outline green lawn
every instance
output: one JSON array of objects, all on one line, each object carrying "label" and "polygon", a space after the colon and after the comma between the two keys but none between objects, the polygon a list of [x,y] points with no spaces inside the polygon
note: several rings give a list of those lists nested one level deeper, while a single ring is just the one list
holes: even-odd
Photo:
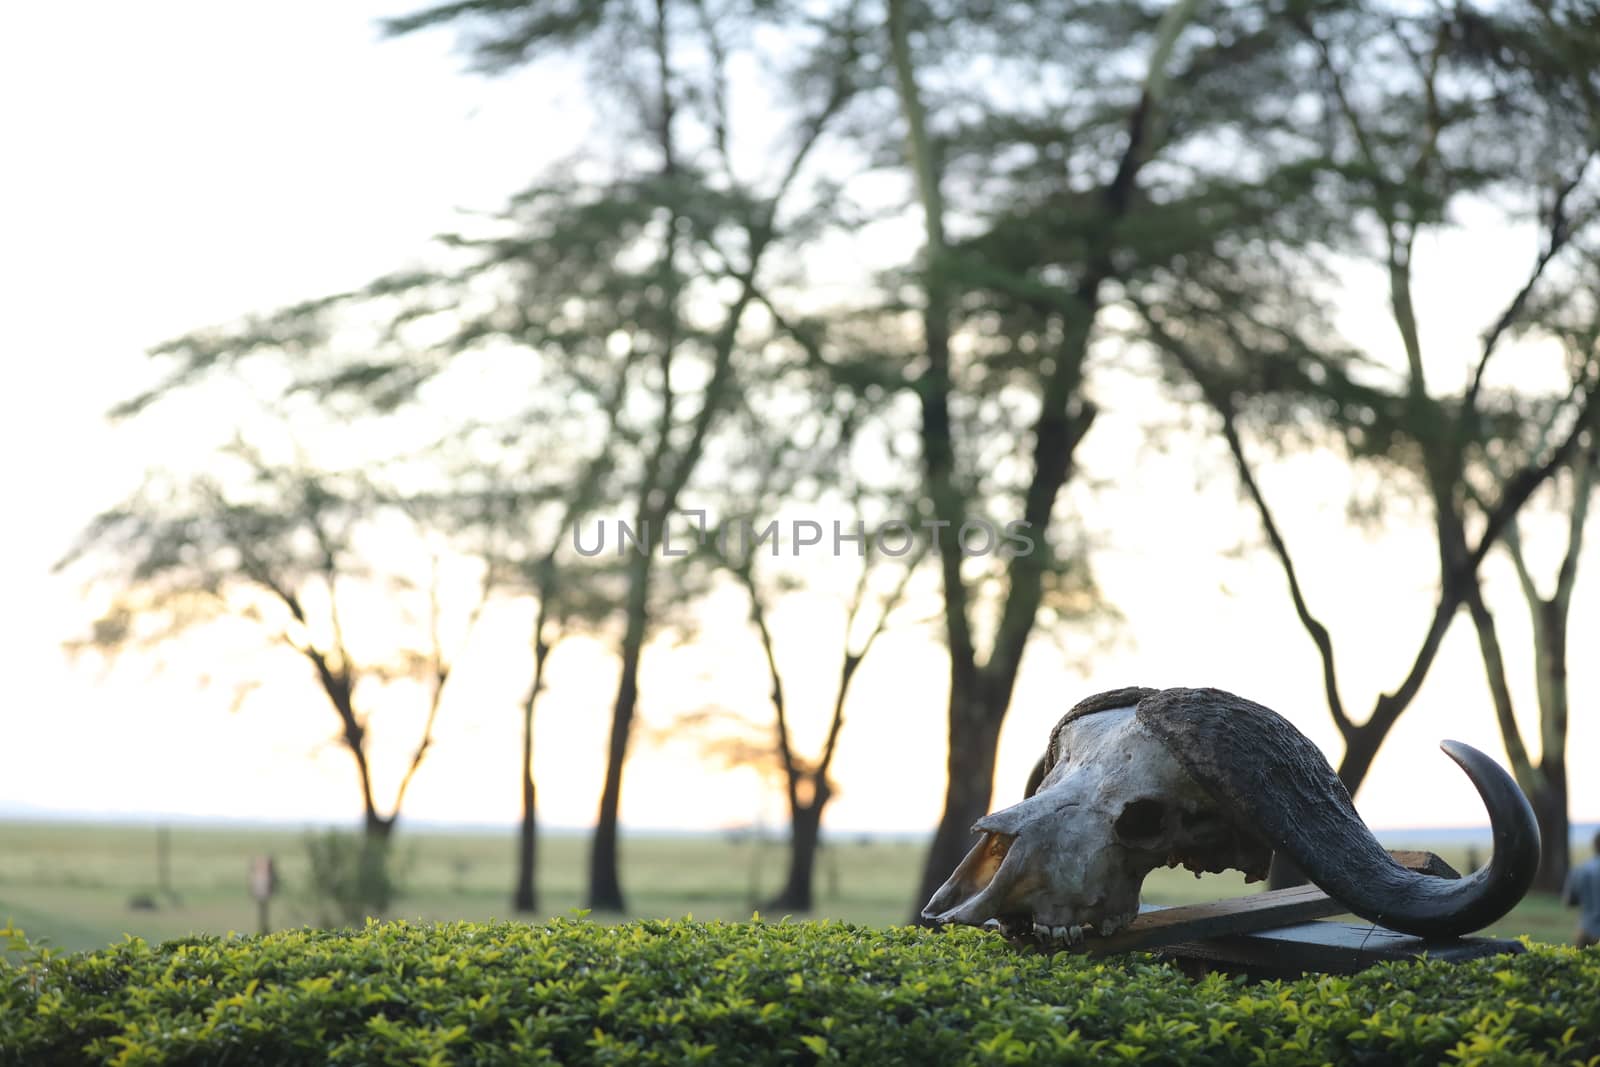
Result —
[{"label": "green lawn", "polygon": [[[245,887],[250,857],[274,854],[286,885],[271,907],[273,927],[296,927],[311,921],[312,910],[296,897],[306,878],[300,832],[176,827],[170,831],[170,868],[177,901],[161,900],[156,910],[133,910],[129,900],[157,888],[156,830],[147,826],[0,822],[0,917],[63,950],[96,949],[129,933],[155,942],[194,933],[255,932],[256,906]],[[623,840],[622,873],[633,917],[747,918],[760,900],[774,892],[784,872],[784,848],[774,841],[759,846],[718,835],[634,838]],[[405,894],[389,917],[483,920],[514,917],[509,906],[514,854],[510,831],[502,834],[415,832],[399,837]],[[824,850],[817,884],[820,900],[815,917],[832,917],[879,926],[905,921],[922,854],[922,844],[844,837]],[[587,838],[561,835],[541,839],[540,920],[581,906]],[[1183,871],[1157,870],[1145,883],[1145,901],[1182,904],[1250,892],[1238,874],[1196,877]],[[1529,898],[1490,933],[1562,942],[1571,936],[1574,915],[1549,898]],[[1436,849],[1460,868],[1465,857],[1448,849]]]}]

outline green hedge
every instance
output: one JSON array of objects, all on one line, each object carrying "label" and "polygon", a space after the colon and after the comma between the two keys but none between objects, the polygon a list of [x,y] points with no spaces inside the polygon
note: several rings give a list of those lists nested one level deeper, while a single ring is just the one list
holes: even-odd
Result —
[{"label": "green hedge", "polygon": [[1145,956],[1102,961],[1017,954],[997,937],[972,930],[871,929],[830,923],[715,923],[642,921],[613,927],[568,919],[547,924],[369,924],[365,930],[287,932],[259,938],[191,938],[154,946],[133,939],[94,953],[55,957],[33,950],[0,965],[0,1064],[345,1064],[672,1063],[1051,1063],[1600,1062],[1600,951],[1534,947],[1524,955],[1468,963],[1387,965],[1356,976],[1254,984],[1214,976],[1196,983]]}]

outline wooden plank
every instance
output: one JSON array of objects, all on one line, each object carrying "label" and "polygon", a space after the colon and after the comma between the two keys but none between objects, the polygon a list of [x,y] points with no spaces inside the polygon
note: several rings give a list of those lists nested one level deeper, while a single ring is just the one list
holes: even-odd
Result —
[{"label": "wooden plank", "polygon": [[1201,904],[1170,907],[1147,905],[1127,928],[1109,936],[1089,935],[1077,945],[1065,945],[1030,936],[1018,939],[1020,944],[1048,951],[1066,951],[1098,955],[1148,949],[1189,941],[1303,923],[1308,920],[1345,913],[1347,909],[1314,886],[1307,885]]},{"label": "wooden plank", "polygon": [[1430,941],[1368,924],[1335,922],[1310,922],[1294,926],[1217,937],[1162,947],[1161,954],[1182,964],[1190,973],[1217,970],[1263,978],[1291,978],[1307,973],[1351,974],[1382,962],[1423,958],[1452,962],[1492,955],[1521,953],[1524,949],[1519,942],[1477,937]]},{"label": "wooden plank", "polygon": [[1390,849],[1388,854],[1401,866],[1411,870],[1444,878],[1456,879],[1462,876],[1437,854],[1422,850],[1406,850]]},{"label": "wooden plank", "polygon": [[1165,945],[1287,926],[1345,913],[1347,909],[1316,886],[1306,885],[1195,905],[1142,909],[1140,914],[1126,929],[1107,937],[1089,937],[1077,950],[1096,955],[1154,948]]}]

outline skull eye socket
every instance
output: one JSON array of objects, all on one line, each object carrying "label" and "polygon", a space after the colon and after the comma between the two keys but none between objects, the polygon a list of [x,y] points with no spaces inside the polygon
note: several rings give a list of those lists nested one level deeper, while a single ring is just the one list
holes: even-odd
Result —
[{"label": "skull eye socket", "polygon": [[1114,823],[1114,829],[1118,837],[1124,841],[1133,844],[1152,843],[1160,839],[1164,831],[1164,805],[1158,800],[1146,798],[1135,800],[1126,805]]},{"label": "skull eye socket", "polygon": [[1180,811],[1180,820],[1185,838],[1198,846],[1209,847],[1225,844],[1231,837],[1231,829],[1228,823],[1214,811]]}]

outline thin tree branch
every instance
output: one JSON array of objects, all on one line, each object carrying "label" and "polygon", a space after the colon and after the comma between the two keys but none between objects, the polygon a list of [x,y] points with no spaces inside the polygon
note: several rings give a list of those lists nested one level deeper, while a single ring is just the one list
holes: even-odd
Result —
[{"label": "thin tree branch", "polygon": [[705,40],[710,63],[708,98],[710,102],[713,142],[719,162],[730,184],[738,186],[729,149],[727,95],[727,54],[718,25],[705,0],[693,0],[692,5]]},{"label": "thin tree branch", "polygon": [[1572,179],[1558,187],[1553,201],[1546,243],[1523,285],[1483,337],[1481,353],[1463,401],[1463,433],[1467,432],[1474,421],[1478,399],[1487,367],[1501,339],[1516,321],[1549,264],[1566,245],[1573,232],[1566,215],[1566,205],[1569,197],[1581,181],[1589,166],[1590,158],[1585,159]]},{"label": "thin tree branch", "polygon": [[1326,625],[1312,613],[1287,543],[1279,528],[1246,454],[1236,423],[1237,415],[1231,395],[1206,373],[1201,362],[1187,345],[1165,328],[1150,308],[1135,299],[1134,304],[1157,343],[1175,359],[1200,390],[1207,403],[1221,420],[1224,436],[1242,486],[1251,500],[1273,552],[1285,576],[1296,615],[1317,649],[1322,667],[1325,696],[1330,712],[1341,735],[1348,739],[1355,727],[1345,708],[1338,685],[1331,634]]},{"label": "thin tree branch", "polygon": [[798,785],[800,774],[791,744],[785,695],[781,673],[777,660],[774,639],[767,621],[767,613],[764,598],[755,581],[751,563],[747,560],[741,565],[731,569],[745,589],[750,602],[749,619],[756,628],[763,651],[771,685],[770,696],[775,715],[775,734],[785,779],[788,800],[791,812],[799,811]]},{"label": "thin tree branch", "polygon": [[[434,555],[429,594],[430,614],[429,624],[432,664],[429,706],[419,742],[397,788],[391,808],[391,818],[397,817],[410,784],[432,745],[435,725],[446,686],[453,673],[454,657],[446,659],[439,634],[440,605],[438,595],[439,558]],[[493,591],[493,567],[486,567],[481,583],[479,597],[467,618],[463,641],[469,640]]]},{"label": "thin tree branch", "polygon": [[[829,730],[816,771],[818,784],[825,782],[843,725],[844,710],[852,682],[877,640],[885,631],[893,611],[903,600],[912,578],[930,549],[924,541],[915,553],[905,564],[896,586],[884,599],[877,622],[859,647],[852,649],[847,645],[842,663]],[[863,567],[863,580],[869,568]],[[846,633],[848,638],[849,626],[847,622]]]},{"label": "thin tree branch", "polygon": [[[952,381],[950,342],[952,313],[950,288],[946,273],[945,205],[937,150],[928,129],[925,106],[912,59],[907,0],[887,0],[887,31],[895,83],[906,127],[906,155],[923,215],[924,241],[922,269],[925,300],[922,316],[927,365],[916,385],[921,407],[923,464],[934,517],[952,531],[958,531],[965,520],[966,502],[956,483],[956,458],[949,404]],[[945,635],[952,666],[953,687],[957,693],[974,691],[977,668],[968,590],[960,570],[960,552],[940,552],[940,565],[945,601]],[[956,714],[977,710],[952,708]]]},{"label": "thin tree branch", "polygon": [[1456,579],[1469,578],[1474,574],[1506,526],[1517,514],[1530,496],[1556,472],[1571,461],[1596,414],[1596,393],[1600,386],[1591,380],[1583,386],[1584,399],[1568,435],[1542,464],[1525,466],[1509,479],[1496,506],[1486,515],[1483,531],[1476,546],[1472,548]]},{"label": "thin tree branch", "polygon": [[[1153,152],[1167,89],[1168,70],[1177,40],[1193,16],[1197,0],[1176,0],[1164,13],[1157,27],[1141,96],[1128,116],[1125,144],[1112,179],[1101,191],[1103,214],[1092,242],[1085,273],[1077,284],[1062,343],[1056,351],[1052,370],[1042,383],[1039,412],[1033,428],[1033,476],[1024,495],[1023,520],[1028,530],[1047,531],[1061,487],[1070,479],[1075,452],[1096,417],[1096,408],[1087,400],[1072,401],[1080,392],[1083,365],[1101,305],[1103,285],[1117,275],[1112,259],[1113,227],[1131,211],[1139,173]],[[997,692],[1009,698],[1043,595],[1043,580],[1047,562],[1038,544],[1033,551],[1014,553],[1007,567],[1007,593],[991,653],[983,671]]]},{"label": "thin tree branch", "polygon": [[[666,480],[653,516],[662,519],[673,510],[698,460],[732,378],[732,359],[744,313],[755,296],[755,278],[762,260],[774,239],[774,222],[779,204],[793,184],[829,121],[842,108],[849,91],[841,87],[808,126],[767,206],[764,218],[750,231],[750,262],[740,281],[740,292],[728,308],[714,341],[712,370],[704,391],[704,399],[692,422],[689,438],[676,458],[671,475]],[[667,450],[667,438],[663,435],[660,452]]]},{"label": "thin tree branch", "polygon": [[1556,586],[1552,599],[1564,613],[1571,599],[1583,543],[1588,514],[1595,485],[1596,467],[1600,465],[1600,428],[1593,428],[1589,447],[1579,452],[1571,467],[1572,492],[1573,496],[1568,525],[1567,547],[1558,571]]},{"label": "thin tree branch", "polygon": [[1481,656],[1490,690],[1492,703],[1501,735],[1514,775],[1527,791],[1533,792],[1543,788],[1542,776],[1532,763],[1515,717],[1504,659],[1493,616],[1484,601],[1478,583],[1474,581],[1467,584],[1466,601],[1478,638]]}]

